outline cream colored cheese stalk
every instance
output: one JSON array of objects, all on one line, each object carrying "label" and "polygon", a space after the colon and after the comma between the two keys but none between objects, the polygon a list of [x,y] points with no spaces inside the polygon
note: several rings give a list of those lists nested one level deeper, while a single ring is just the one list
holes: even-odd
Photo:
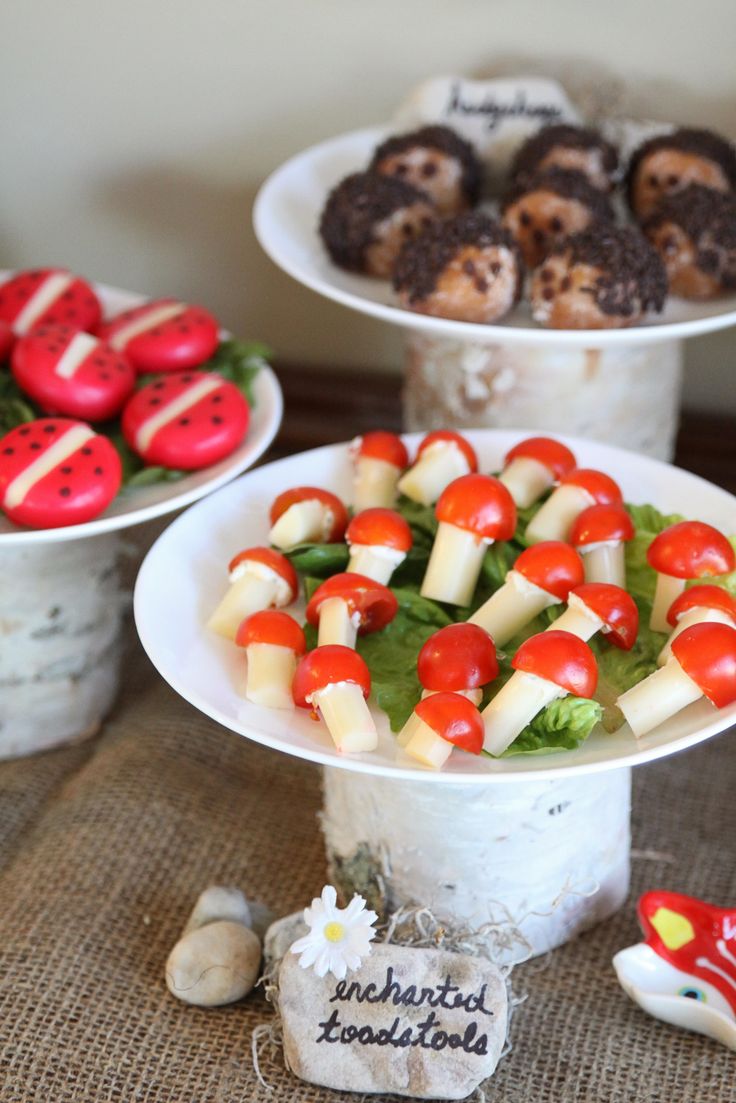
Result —
[{"label": "cream colored cheese stalk", "polygon": [[381,507],[390,508],[394,506],[397,495],[397,485],[401,470],[393,464],[374,457],[366,456],[357,458],[355,462],[355,472],[353,486],[353,511],[357,513],[369,508]]},{"label": "cream colored cheese stalk", "polygon": [[505,582],[469,619],[470,623],[476,624],[483,628],[491,635],[496,646],[501,647],[527,624],[546,608],[559,603],[557,598],[528,580],[522,573],[512,569],[507,573]]},{"label": "cream colored cheese stalk", "polygon": [[721,623],[730,626],[735,626],[732,618],[722,610],[705,606],[693,608],[685,613],[678,619],[676,627],[672,631],[666,644],[660,653],[657,660],[658,666],[664,666],[672,656],[671,646],[673,641],[687,628],[699,623]]},{"label": "cream colored cheese stalk", "polygon": [[280,709],[293,709],[294,705],[291,689],[297,662],[295,654],[292,648],[266,643],[250,643],[246,649],[247,670],[245,696],[250,702],[264,707]]},{"label": "cream colored cheese stalk", "polygon": [[380,545],[365,545],[351,544],[350,549],[350,556],[347,571],[361,574],[387,586],[394,572],[406,557],[406,553],[397,549]]},{"label": "cream colored cheese stalk", "polygon": [[537,543],[549,540],[566,540],[569,531],[578,514],[595,503],[593,497],[585,490],[572,484],[566,484],[557,488],[542,506],[532,519],[526,529],[526,538],[529,543]]},{"label": "cream colored cheese stalk", "polygon": [[313,693],[309,701],[319,712],[338,750],[344,753],[370,752],[376,749],[378,742],[376,726],[360,687],[356,683],[348,682],[332,683]]},{"label": "cream colored cheese stalk", "polygon": [[701,689],[684,671],[673,655],[666,664],[619,697],[616,703],[621,710],[635,735],[640,737],[661,724],[685,707],[703,696]]},{"label": "cream colored cheese stalk", "polygon": [[487,546],[494,541],[477,537],[474,533],[445,522],[440,521],[420,591],[422,596],[455,605],[468,606],[471,602]]},{"label": "cream colored cheese stalk", "polygon": [[589,639],[604,626],[604,621],[595,614],[577,595],[571,592],[568,597],[567,609],[546,630],[566,631],[585,641]]},{"label": "cream colored cheese stalk", "polygon": [[554,700],[565,696],[565,691],[553,682],[523,671],[515,671],[509,681],[504,685],[481,713],[485,727],[484,750],[497,756],[503,753],[539,712]]},{"label": "cream colored cheese stalk", "polygon": [[407,470],[398,482],[398,489],[405,496],[423,505],[430,505],[437,501],[445,488],[457,478],[469,473],[469,465],[461,450],[454,444],[438,441],[425,449],[414,465]]},{"label": "cream colored cheese stalk", "polygon": [[672,604],[684,590],[686,585],[686,580],[663,574],[658,572],[657,580],[650,621],[650,628],[654,631],[669,633],[671,627],[667,619],[667,614]]},{"label": "cream colored cheese stalk", "polygon": [[241,621],[253,613],[270,608],[272,605],[281,606],[288,604],[291,599],[291,591],[289,585],[281,576],[266,565],[254,560],[248,560],[236,567],[230,574],[230,588],[207,622],[207,628],[233,641]]},{"label": "cream colored cheese stalk", "polygon": [[625,549],[623,541],[604,541],[597,543],[581,546],[577,548],[583,560],[585,573],[585,582],[590,583],[609,583],[625,589]]},{"label": "cream colored cheese stalk", "polygon": [[441,768],[449,758],[453,749],[453,743],[443,739],[427,724],[413,712],[398,736],[399,745],[405,748],[406,753],[424,765],[437,769]]},{"label": "cream colored cheese stalk", "polygon": [[285,510],[272,527],[269,534],[269,542],[281,550],[288,550],[302,543],[323,542],[332,528],[333,520],[332,511],[321,501],[313,499],[294,503]]},{"label": "cream colored cheese stalk", "polygon": [[525,509],[532,505],[549,489],[554,485],[554,476],[550,469],[538,461],[530,457],[520,456],[515,458],[507,465],[499,476],[499,480],[506,486],[519,509]]}]

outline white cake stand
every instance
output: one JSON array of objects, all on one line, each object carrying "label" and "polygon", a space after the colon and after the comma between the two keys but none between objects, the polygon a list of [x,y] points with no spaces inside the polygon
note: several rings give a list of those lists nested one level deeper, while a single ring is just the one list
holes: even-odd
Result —
[{"label": "white cake stand", "polygon": [[[222,594],[227,560],[241,547],[268,541],[267,509],[277,493],[296,484],[320,485],[349,500],[350,482],[347,446],[336,444],[261,467],[213,495],[175,521],[154,544],[139,573],[134,600],[136,623],[143,645],[159,671],[180,695],[224,726],[271,748],[324,766],[324,830],[332,874],[349,895],[354,889],[390,905],[421,901],[442,917],[476,926],[498,917],[518,927],[534,954],[553,947],[617,909],[628,890],[631,767],[685,749],[725,729],[736,720],[736,706],[720,712],[701,701],[638,742],[626,726],[612,735],[597,729],[580,749],[563,753],[492,760],[455,752],[442,772],[423,771],[398,748],[384,714],[374,709],[379,733],[379,749],[371,755],[339,756],[324,727],[304,713],[262,709],[243,699],[244,664],[241,652],[203,627]],[[666,512],[678,511],[719,525],[726,532],[736,532],[736,498],[697,477],[668,465],[609,446],[565,437],[582,464],[609,470],[618,480],[628,501],[653,503]],[[483,470],[497,470],[519,431],[470,431]]]},{"label": "white cake stand", "polygon": [[479,325],[419,315],[399,308],[388,282],[361,277],[338,269],[330,262],[316,231],[328,191],[348,173],[364,169],[376,144],[389,132],[382,126],[347,133],[299,153],[274,172],[259,191],[254,210],[254,225],[259,241],[272,260],[295,279],[325,297],[401,328],[406,336],[405,422],[410,429],[522,426],[527,429],[557,429],[624,446],[662,459],[672,458],[680,396],[684,339],[736,325],[736,295],[703,304],[670,298],[662,314],[648,317],[643,324],[624,330],[567,331],[543,329],[533,322],[527,303],[523,303],[500,325]]},{"label": "white cake stand", "polygon": [[[251,466],[269,446],[279,427],[283,406],[280,385],[271,369],[265,366],[254,380],[255,403],[247,436],[239,448],[224,461],[174,482],[134,488],[120,494],[101,516],[87,523],[58,529],[34,530],[17,527],[0,514],[0,760],[42,750],[93,735],[112,704],[118,685],[122,644],[121,629],[130,598],[121,585],[119,565],[123,549],[122,531],[187,506]],[[108,316],[146,301],[143,296],[104,286],[95,287]]]}]

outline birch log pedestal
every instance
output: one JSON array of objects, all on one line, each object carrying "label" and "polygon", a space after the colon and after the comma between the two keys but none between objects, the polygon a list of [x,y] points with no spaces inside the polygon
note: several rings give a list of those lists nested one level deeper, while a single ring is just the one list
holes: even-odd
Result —
[{"label": "birch log pedestal", "polygon": [[84,539],[63,539],[58,542],[29,540],[4,547],[0,536],[0,760],[33,753],[95,735],[111,706],[118,686],[122,646],[122,627],[129,599],[122,586],[120,572],[122,540],[116,531]]},{"label": "birch log pedestal", "polygon": [[371,776],[328,767],[323,777],[324,799],[323,828],[331,877],[348,899],[357,891],[388,911],[403,905],[426,905],[439,921],[474,930],[492,922],[508,929],[509,962],[548,951],[615,912],[626,899],[629,883],[631,770],[627,768],[585,776],[497,785],[442,785]]}]

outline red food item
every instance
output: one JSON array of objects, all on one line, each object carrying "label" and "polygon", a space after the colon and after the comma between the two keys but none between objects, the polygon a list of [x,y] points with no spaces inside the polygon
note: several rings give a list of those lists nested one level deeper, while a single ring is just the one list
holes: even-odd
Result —
[{"label": "red food item", "polygon": [[694,586],[687,589],[674,600],[667,613],[667,619],[670,625],[676,627],[678,620],[685,614],[696,608],[703,608],[718,609],[733,620],[736,625],[736,601],[727,590],[720,586],[703,584]]},{"label": "red food item", "polygon": [[366,433],[354,440],[352,444],[352,453],[357,458],[368,458],[381,460],[403,470],[408,465],[409,459],[407,449],[399,437],[395,434],[387,431],[378,430]]},{"label": "red food item", "polygon": [[9,357],[15,340],[15,336],[10,326],[7,322],[0,320],[0,363],[4,363]]},{"label": "red food item", "polygon": [[508,466],[514,459],[523,458],[533,459],[551,471],[557,481],[575,468],[576,464],[575,456],[569,448],[560,442],[552,438],[540,436],[527,438],[516,445],[507,453],[504,465]]},{"label": "red food item", "polygon": [[369,670],[364,660],[351,648],[335,644],[316,648],[303,657],[298,663],[292,687],[294,701],[297,706],[303,708],[311,708],[311,699],[313,694],[331,684],[354,683],[360,687],[366,699],[370,693],[371,683]]},{"label": "red food item", "polygon": [[468,623],[458,623],[442,628],[429,637],[419,652],[417,663],[417,674],[423,688],[434,691],[457,692],[464,689],[476,689],[494,680],[498,674],[499,667],[492,638],[482,627]]},{"label": "red food item", "polygon": [[484,737],[484,724],[478,709],[466,698],[454,692],[440,692],[421,700],[414,709],[415,714],[441,738],[470,753],[478,755],[482,752]]},{"label": "red food item", "polygon": [[431,432],[425,436],[418,446],[417,459],[430,447],[440,442],[445,442],[459,449],[468,463],[469,472],[476,472],[478,468],[477,454],[467,440],[458,433],[447,430],[438,430]]},{"label": "red food item", "polygon": [[647,550],[647,561],[659,573],[678,578],[690,579],[727,574],[734,570],[736,566],[733,548],[725,536],[712,526],[698,521],[684,521],[672,525],[656,536]]},{"label": "red food item", "polygon": [[622,493],[616,482],[605,473],[594,469],[575,468],[560,479],[560,485],[573,485],[579,487],[588,493],[597,504],[620,504],[623,500]]},{"label": "red food item", "polygon": [[115,350],[123,352],[139,374],[178,371],[199,366],[212,356],[219,344],[219,325],[215,318],[202,307],[185,304],[172,299],[158,299],[125,311],[102,323],[98,328],[98,335],[109,343]]},{"label": "red food item", "polygon": [[357,612],[360,616],[360,624],[358,634],[363,635],[380,629],[394,619],[398,610],[398,601],[390,589],[378,582],[360,574],[352,572],[343,572],[330,577],[316,589],[306,608],[306,616],[308,623],[315,627],[319,626],[319,612],[321,604],[329,598],[338,598],[344,601],[350,610],[351,615]]},{"label": "red food item", "polygon": [[404,518],[397,512],[388,508],[377,507],[367,509],[355,515],[349,523],[344,537],[349,545],[387,547],[403,552],[408,552],[412,546],[413,541],[410,527]]},{"label": "red food item", "polygon": [[615,585],[607,583],[585,583],[576,587],[572,593],[598,617],[602,620],[608,631],[604,637],[619,648],[627,651],[632,648],[637,638],[639,619],[638,609],[634,600],[626,591]]},{"label": "red food item", "polygon": [[331,529],[326,538],[327,543],[342,541],[348,522],[348,513],[342,501],[335,495],[330,492],[320,488],[308,486],[302,486],[289,489],[278,495],[272,504],[269,517],[271,526],[293,505],[303,501],[319,501],[331,512],[333,520]]},{"label": "red food item", "polygon": [[528,581],[554,596],[560,601],[566,601],[570,591],[584,582],[584,567],[581,557],[570,545],[561,541],[543,541],[524,550],[517,558],[512,568],[523,575]]},{"label": "red food item", "polygon": [[246,648],[252,644],[266,644],[288,648],[298,656],[304,655],[306,648],[305,636],[301,627],[289,614],[276,610],[267,610],[257,612],[244,619],[239,626],[235,638],[235,645]]},{"label": "red food item", "polygon": [[12,277],[0,286],[0,320],[9,324],[16,336],[25,336],[38,326],[52,324],[61,324],[69,326],[75,330],[93,330],[97,325],[101,316],[100,302],[91,286],[83,279],[63,269],[45,268],[23,271]]},{"label": "red food item", "polygon": [[187,372],[162,377],[148,384],[134,394],[125,407],[122,416],[122,432],[129,446],[148,463],[189,470],[202,468],[221,460],[236,448],[246,433],[249,421],[249,406],[236,386],[214,373]]},{"label": "red food item", "polygon": [[716,708],[723,708],[736,701],[736,629],[724,624],[712,622],[696,624],[686,629],[671,642],[672,653],[684,671],[697,685]]},{"label": "red food item", "polygon": [[272,548],[266,547],[257,547],[242,550],[231,560],[228,566],[228,572],[231,576],[236,571],[238,567],[249,561],[257,562],[278,574],[289,586],[292,592],[292,602],[296,598],[298,591],[298,579],[296,571],[288,558]]},{"label": "red food item", "polygon": [[13,349],[11,361],[12,374],[21,388],[48,413],[65,415],[91,421],[100,421],[115,417],[134,388],[135,373],[125,358],[96,338],[66,325],[43,325],[35,328],[32,333],[17,340]]},{"label": "red food item", "polygon": [[594,505],[582,511],[575,520],[569,535],[570,543],[578,547],[583,547],[592,544],[615,541],[625,542],[634,538],[635,530],[631,518],[623,506],[613,503]]},{"label": "red food item", "polygon": [[95,433],[89,426],[77,421],[46,418],[17,427],[0,439],[0,505],[12,522],[37,528],[63,527],[91,520],[103,511],[115,497],[121,484],[122,473],[119,455],[108,439]]},{"label": "red food item", "polygon": [[591,698],[596,689],[598,673],[594,655],[587,643],[567,632],[555,630],[548,630],[528,638],[518,649],[511,664],[514,669],[532,674],[556,684],[569,693],[584,698]]},{"label": "red food item", "polygon": [[436,504],[435,514],[439,522],[450,524],[472,533],[477,537],[490,540],[508,540],[514,535],[517,515],[515,504],[507,488],[495,477],[478,474],[469,474],[452,481],[442,493]]}]

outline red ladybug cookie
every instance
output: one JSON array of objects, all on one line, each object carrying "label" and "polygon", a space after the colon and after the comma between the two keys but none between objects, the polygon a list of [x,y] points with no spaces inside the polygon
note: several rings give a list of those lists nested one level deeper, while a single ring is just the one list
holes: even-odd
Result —
[{"label": "red ladybug cookie", "polygon": [[231,453],[244,437],[249,421],[248,403],[236,386],[214,373],[200,372],[186,372],[165,376],[145,386],[128,401],[122,416],[122,432],[129,446],[148,463],[182,469],[193,470],[213,464]]},{"label": "red ladybug cookie", "polygon": [[219,327],[214,317],[203,308],[168,299],[163,299],[150,302],[117,315],[98,327],[97,334],[119,352],[123,352],[139,373],[176,371],[198,366],[206,361],[215,351],[219,342]]},{"label": "red ladybug cookie", "polygon": [[18,384],[44,411],[94,421],[108,420],[119,412],[135,386],[135,372],[126,359],[91,334],[76,332],[66,325],[40,326],[31,334],[18,340],[13,349],[11,360],[12,373]]},{"label": "red ladybug cookie", "polygon": [[122,475],[119,455],[108,439],[95,433],[89,426],[75,420],[44,418],[17,427],[0,439],[0,506],[12,522],[37,528],[54,528],[86,522],[100,514],[114,498],[120,486]]},{"label": "red ladybug cookie", "polygon": [[24,336],[40,325],[53,324],[65,324],[76,330],[92,330],[98,325],[101,315],[100,303],[93,289],[85,280],[64,269],[44,268],[20,272],[0,285],[0,320],[8,323],[16,336]]}]

